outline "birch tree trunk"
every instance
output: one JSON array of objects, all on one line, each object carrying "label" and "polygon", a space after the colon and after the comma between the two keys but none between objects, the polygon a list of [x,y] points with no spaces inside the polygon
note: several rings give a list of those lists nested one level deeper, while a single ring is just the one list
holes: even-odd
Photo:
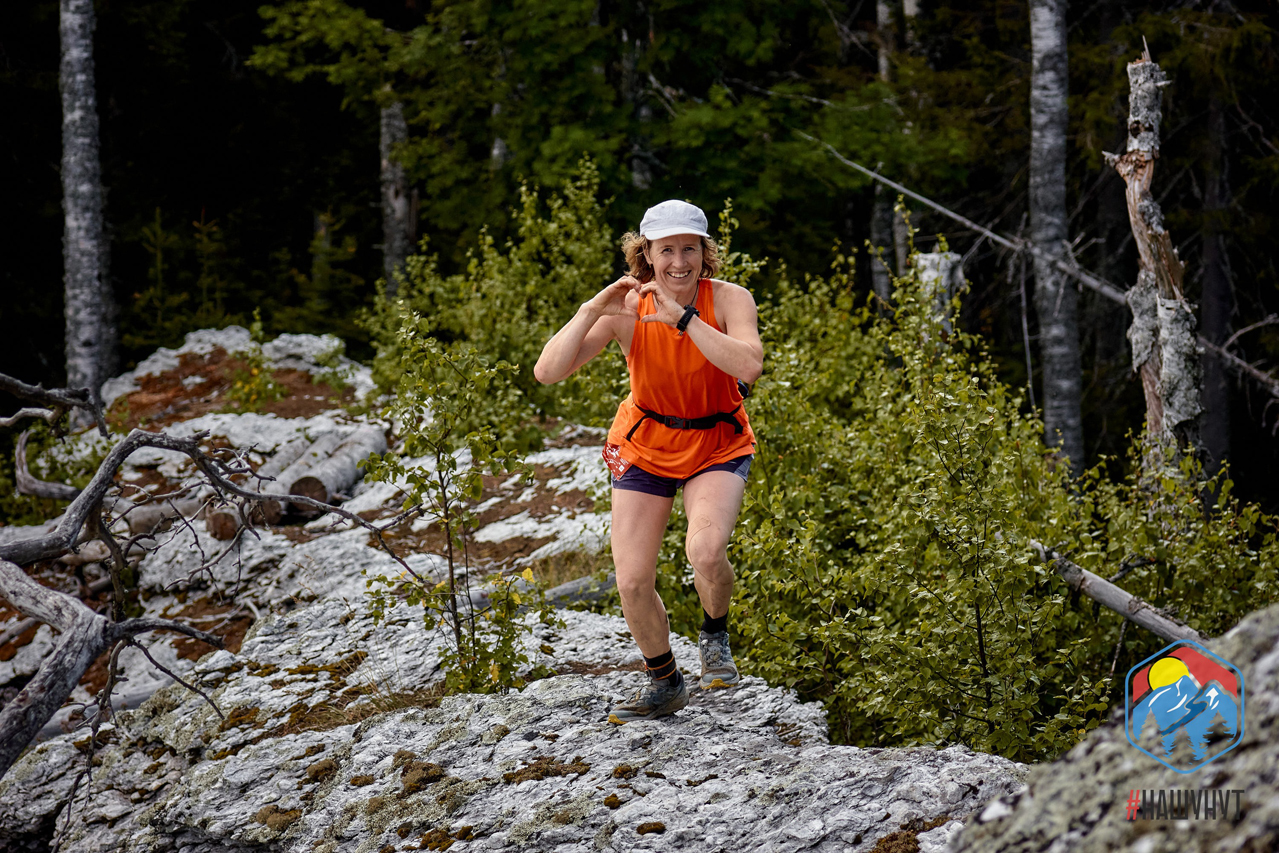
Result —
[{"label": "birch tree trunk", "polygon": [[[891,304],[892,288],[892,269],[886,264],[890,258],[896,262],[898,275],[904,273],[904,260],[900,243],[900,217],[894,212],[894,200],[890,192],[881,184],[876,182],[873,191],[873,205],[870,229],[872,246],[876,251],[872,260],[872,283],[874,291],[884,304]],[[892,10],[889,0],[876,0],[876,33],[878,78],[886,83],[891,81],[891,57],[894,45]]]},{"label": "birch tree trunk", "polygon": [[[1220,345],[1228,338],[1234,306],[1233,290],[1225,241],[1227,211],[1230,193],[1226,168],[1226,144],[1225,117],[1220,100],[1215,95],[1209,99],[1208,129],[1210,146],[1205,165],[1203,251],[1202,333],[1209,342]],[[1204,411],[1202,434],[1208,475],[1214,475],[1230,453],[1230,397],[1225,365],[1215,354],[1205,352],[1202,362],[1203,378],[1202,404]]]},{"label": "birch tree trunk", "polygon": [[107,251],[103,222],[103,197],[99,149],[99,122],[97,113],[92,49],[95,20],[92,0],[60,0],[61,57],[59,83],[63,114],[61,175],[63,187],[64,233],[64,305],[67,385],[74,388],[87,387],[96,396],[111,364],[113,334],[109,327],[115,312],[106,274]]},{"label": "birch tree trunk", "polygon": [[931,302],[933,306],[933,313],[941,329],[948,334],[953,330],[952,301],[964,285],[964,276],[961,256],[953,252],[932,252],[915,255],[915,262],[922,298]]},{"label": "birch tree trunk", "polygon": [[[648,48],[643,26],[633,26],[639,22],[632,18],[633,30],[625,26],[620,27],[621,49],[621,65],[620,88],[623,101],[636,125],[630,140],[630,162],[632,187],[644,190],[651,188],[654,177],[654,158],[646,129],[652,122],[652,107],[646,94],[648,90],[640,70],[640,60]],[[644,4],[638,3],[635,10],[636,16],[648,14]]]},{"label": "birch tree trunk", "polygon": [[1054,261],[1065,260],[1067,240],[1066,182],[1065,177],[1067,111],[1066,0],[1030,0],[1030,21],[1033,60],[1030,105],[1032,135],[1029,180],[1029,210],[1032,241],[1043,251],[1034,258],[1036,312],[1039,320],[1041,357],[1043,365],[1043,403],[1046,444],[1059,447],[1075,473],[1082,469],[1084,457],[1081,410],[1081,367],[1077,315],[1078,294],[1066,276],[1054,266]]},{"label": "birch tree trunk", "polygon": [[395,296],[399,288],[394,274],[401,269],[412,250],[414,226],[411,201],[404,168],[396,157],[396,148],[407,142],[408,134],[402,103],[397,101],[381,109],[380,124],[380,150],[381,162],[380,175],[383,227],[384,272],[387,297]]},{"label": "birch tree trunk", "polygon": [[1134,369],[1140,372],[1147,408],[1147,427],[1150,438],[1157,443],[1176,443],[1182,450],[1199,451],[1198,417],[1202,410],[1199,387],[1201,352],[1196,341],[1194,316],[1182,293],[1184,268],[1163,225],[1161,211],[1150,190],[1158,152],[1161,111],[1161,89],[1168,82],[1160,67],[1146,56],[1128,65],[1130,96],[1127,148],[1122,156],[1106,153],[1106,162],[1116,169],[1125,182],[1128,213],[1140,260],[1137,284],[1126,293],[1133,318],[1128,334],[1132,350]]}]

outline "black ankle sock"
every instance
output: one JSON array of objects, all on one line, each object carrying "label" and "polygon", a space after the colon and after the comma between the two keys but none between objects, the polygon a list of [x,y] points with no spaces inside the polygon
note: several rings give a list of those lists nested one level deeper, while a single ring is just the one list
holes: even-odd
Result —
[{"label": "black ankle sock", "polygon": [[706,633],[712,634],[726,632],[727,626],[728,613],[727,612],[721,617],[713,618],[703,609],[704,619],[701,630]]},{"label": "black ankle sock", "polygon": [[647,672],[655,681],[668,681],[674,678],[678,673],[672,650],[668,650],[667,652],[652,658],[644,657]]}]

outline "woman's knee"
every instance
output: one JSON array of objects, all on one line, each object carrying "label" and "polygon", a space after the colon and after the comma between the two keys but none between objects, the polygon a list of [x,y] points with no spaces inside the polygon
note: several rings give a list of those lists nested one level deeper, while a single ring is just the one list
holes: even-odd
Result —
[{"label": "woman's knee", "polygon": [[655,579],[647,576],[626,576],[619,574],[616,580],[619,595],[624,602],[639,602],[652,595],[655,591]]},{"label": "woman's knee", "polygon": [[695,571],[712,577],[726,572],[731,573],[726,554],[727,542],[708,527],[695,531],[690,531],[685,544],[686,556]]}]

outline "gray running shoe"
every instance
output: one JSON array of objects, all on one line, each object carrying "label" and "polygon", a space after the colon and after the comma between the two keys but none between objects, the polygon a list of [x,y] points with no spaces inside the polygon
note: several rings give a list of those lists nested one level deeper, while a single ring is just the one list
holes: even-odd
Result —
[{"label": "gray running shoe", "polygon": [[634,720],[653,719],[670,715],[687,706],[689,700],[688,687],[681,673],[676,669],[677,678],[673,685],[659,684],[651,678],[645,687],[640,688],[629,701],[620,704],[613,708],[608,718],[609,722],[620,725]]},{"label": "gray running shoe", "polygon": [[729,647],[727,631],[711,634],[702,631],[699,635],[699,650],[702,668],[700,680],[700,686],[703,690],[733,686],[739,683],[740,677]]}]

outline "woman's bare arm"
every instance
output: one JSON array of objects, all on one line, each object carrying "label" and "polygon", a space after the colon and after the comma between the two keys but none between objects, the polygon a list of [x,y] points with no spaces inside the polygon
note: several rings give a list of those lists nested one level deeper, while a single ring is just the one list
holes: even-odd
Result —
[{"label": "woman's bare arm", "polygon": [[625,276],[607,287],[591,300],[580,307],[574,317],[551,338],[545,346],[534,368],[534,376],[541,384],[553,384],[566,378],[599,354],[611,340],[620,339],[620,323],[634,323],[638,316],[638,299],[633,293],[640,283],[632,277]]}]

